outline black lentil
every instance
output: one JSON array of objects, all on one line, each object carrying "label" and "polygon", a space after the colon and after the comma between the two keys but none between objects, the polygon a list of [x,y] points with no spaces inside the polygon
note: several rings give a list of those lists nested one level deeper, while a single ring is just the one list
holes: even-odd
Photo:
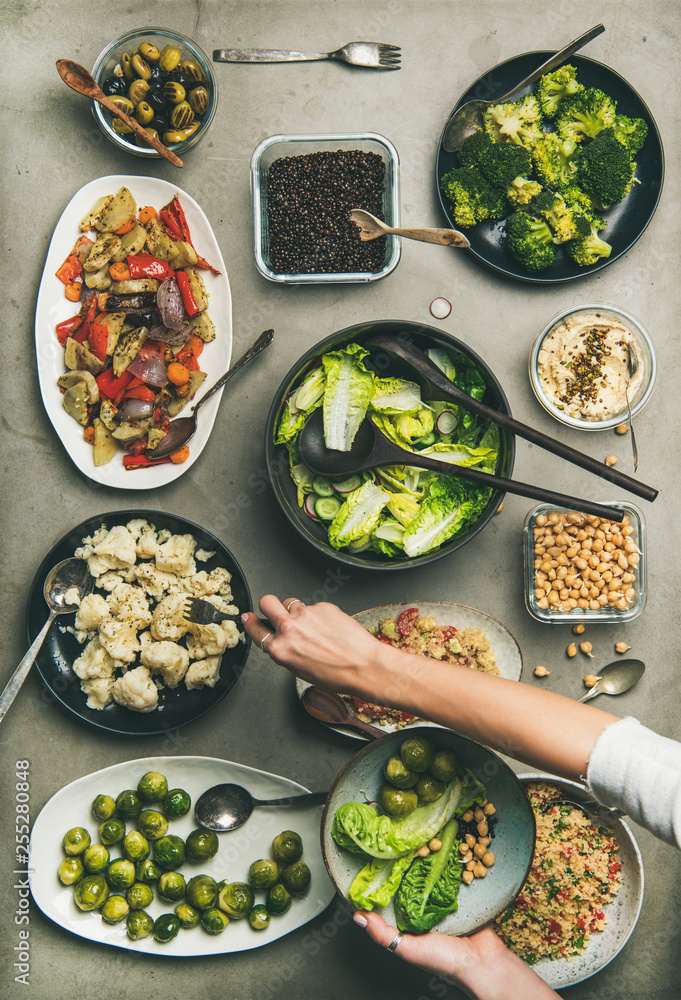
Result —
[{"label": "black lentil", "polygon": [[376,272],[385,265],[386,237],[367,242],[360,241],[358,228],[348,217],[352,208],[362,208],[383,219],[383,199],[385,163],[379,154],[356,150],[336,150],[279,158],[272,163],[267,176],[267,210],[269,241],[269,265],[274,272],[295,274],[349,272]]}]

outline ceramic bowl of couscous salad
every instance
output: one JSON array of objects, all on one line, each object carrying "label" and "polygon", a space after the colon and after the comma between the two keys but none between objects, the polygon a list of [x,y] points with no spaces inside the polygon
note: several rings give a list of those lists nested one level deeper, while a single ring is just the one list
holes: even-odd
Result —
[{"label": "ceramic bowl of couscous salad", "polygon": [[[537,832],[534,858],[527,880],[512,905],[494,921],[493,928],[507,946],[530,964],[552,988],[561,989],[586,979],[607,965],[625,945],[637,922],[643,898],[644,875],[639,849],[629,828],[618,816],[594,817],[588,813],[590,798],[585,788],[577,783],[540,774],[525,774],[518,776],[535,814]],[[584,811],[575,804],[585,802]]]}]

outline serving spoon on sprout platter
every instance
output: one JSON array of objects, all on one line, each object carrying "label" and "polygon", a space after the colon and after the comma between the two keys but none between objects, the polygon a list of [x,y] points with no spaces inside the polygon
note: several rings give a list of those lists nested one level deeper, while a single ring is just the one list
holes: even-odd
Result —
[{"label": "serving spoon on sprout platter", "polygon": [[239,828],[245,824],[255,807],[270,806],[320,805],[326,801],[329,792],[311,792],[273,799],[263,800],[254,798],[248,790],[238,784],[224,783],[213,786],[204,792],[196,801],[194,813],[196,820],[199,825],[216,832],[228,832]]},{"label": "serving spoon on sprout platter", "polygon": [[86,561],[76,558],[69,558],[57,564],[47,575],[43,589],[45,599],[50,609],[50,615],[23,658],[0,696],[0,722],[1,722],[25,681],[49,631],[56,617],[63,614],[76,612],[82,599],[93,591],[94,579],[89,573]]}]

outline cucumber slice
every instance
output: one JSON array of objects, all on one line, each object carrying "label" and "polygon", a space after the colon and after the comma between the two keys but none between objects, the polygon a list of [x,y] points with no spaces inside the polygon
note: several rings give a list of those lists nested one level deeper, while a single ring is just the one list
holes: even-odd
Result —
[{"label": "cucumber slice", "polygon": [[358,475],[352,475],[347,477],[333,480],[331,484],[335,492],[345,495],[354,491],[362,485],[362,478]]},{"label": "cucumber slice", "polygon": [[437,439],[435,433],[431,432],[418,439],[418,445],[429,446],[435,443]]},{"label": "cucumber slice", "polygon": [[334,490],[330,480],[325,477],[320,476],[316,476],[312,481],[312,489],[318,496],[323,497],[333,496]]},{"label": "cucumber slice", "polygon": [[343,504],[338,497],[332,496],[322,496],[317,499],[314,505],[315,514],[322,520],[330,521],[334,519]]}]

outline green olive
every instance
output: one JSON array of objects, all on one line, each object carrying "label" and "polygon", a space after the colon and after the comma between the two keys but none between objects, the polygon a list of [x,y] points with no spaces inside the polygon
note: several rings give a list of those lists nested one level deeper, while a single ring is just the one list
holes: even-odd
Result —
[{"label": "green olive", "polygon": [[185,100],[175,106],[170,117],[171,128],[180,130],[186,128],[192,124],[194,120],[194,113],[189,103]]},{"label": "green olive", "polygon": [[124,77],[128,80],[133,80],[134,76],[134,72],[129,54],[125,53],[120,57],[120,64]]},{"label": "green olive", "polygon": [[137,106],[135,110],[135,116],[138,122],[143,126],[147,126],[153,121],[154,115],[154,109],[145,101],[141,101]]},{"label": "green olive", "polygon": [[140,940],[148,936],[153,932],[154,926],[154,922],[150,915],[143,910],[139,909],[129,913],[126,924],[127,936],[132,940]]},{"label": "green olive", "polygon": [[133,80],[128,89],[128,95],[130,100],[135,106],[146,99],[149,89],[149,84],[144,80],[140,78]]},{"label": "green olive", "polygon": [[400,757],[391,757],[388,761],[384,769],[384,776],[388,782],[398,788],[411,788],[416,784],[419,778],[418,773],[407,768]]},{"label": "green olive", "polygon": [[385,813],[394,817],[402,817],[408,815],[417,807],[418,801],[416,792],[412,789],[399,789],[385,783],[381,788],[378,798],[379,804]]},{"label": "green olive", "polygon": [[137,817],[141,811],[142,807],[141,801],[137,793],[131,789],[126,789],[117,796],[116,801],[116,815],[124,819],[132,819]]},{"label": "green olive", "polygon": [[444,750],[436,752],[435,757],[430,769],[432,775],[440,781],[447,783],[451,782],[456,777],[457,771],[457,764],[455,755],[452,751]]},{"label": "green olive", "polygon": [[204,75],[199,65],[191,60],[184,60],[179,67],[186,78],[194,82],[202,82],[204,79]]},{"label": "green olive", "polygon": [[154,894],[150,886],[145,883],[135,882],[126,892],[126,899],[132,910],[142,910],[153,902]]},{"label": "green olive", "polygon": [[160,943],[166,943],[176,937],[180,929],[180,922],[176,914],[172,913],[164,913],[157,918],[154,924],[153,936],[156,941]]},{"label": "green olive", "polygon": [[145,59],[147,63],[157,63],[160,57],[160,51],[156,46],[148,42],[142,42],[139,46],[139,54]]},{"label": "green olive", "polygon": [[168,821],[161,813],[156,810],[148,809],[142,811],[138,819],[138,830],[149,840],[156,840],[164,836],[168,830]]},{"label": "green olive", "polygon": [[146,128],[145,130],[146,136],[138,133],[136,136],[136,142],[138,146],[149,147],[153,145],[150,139],[152,136],[160,140],[159,132],[154,128]]},{"label": "green olive", "polygon": [[166,146],[175,145],[184,142],[188,137],[185,131],[170,129],[165,132],[163,136],[163,142]]},{"label": "green olive", "polygon": [[109,924],[117,924],[127,917],[131,911],[127,900],[121,895],[110,895],[107,899],[102,908],[101,913],[102,920]]},{"label": "green olive", "polygon": [[200,115],[204,114],[208,107],[209,103],[209,95],[205,86],[198,86],[189,92],[187,99],[190,106],[196,115]]},{"label": "green olive", "polygon": [[115,814],[115,801],[112,796],[108,795],[100,794],[93,801],[91,807],[92,814],[97,821],[101,822],[108,819]]},{"label": "green olive", "polygon": [[163,809],[167,817],[171,819],[176,818],[180,818],[187,814],[191,807],[191,799],[188,793],[183,789],[177,788],[169,791],[165,797],[162,804]]},{"label": "green olive", "polygon": [[297,894],[302,894],[308,889],[311,879],[311,875],[309,867],[302,861],[297,861],[285,867],[282,873],[282,882],[289,892]]},{"label": "green olive", "polygon": [[108,846],[120,843],[124,839],[126,831],[125,822],[113,816],[112,818],[103,822],[98,829],[100,841],[103,845]]},{"label": "green olive", "polygon": [[267,929],[270,922],[270,914],[264,904],[256,904],[249,914],[249,921],[250,925],[253,929],[258,931]]},{"label": "green olive", "polygon": [[273,915],[278,915],[282,914],[288,910],[292,901],[291,895],[283,884],[277,884],[268,891],[266,899],[266,907],[269,913]]},{"label": "green olive", "polygon": [[68,886],[78,882],[84,875],[85,871],[84,864],[80,857],[70,857],[64,859],[59,866],[58,871],[58,877],[61,883]]},{"label": "green olive", "polygon": [[133,115],[135,109],[133,103],[127,98],[121,95],[111,98],[112,102],[117,108],[125,113],[129,116]]},{"label": "green olive", "polygon": [[276,837],[274,839],[271,846],[274,858],[287,864],[297,861],[302,856],[303,848],[302,839],[296,832],[289,830],[285,830]]},{"label": "green olive", "polygon": [[183,929],[190,929],[194,927],[199,923],[200,917],[200,912],[188,903],[180,903],[175,909],[175,913],[178,918]]},{"label": "green olive", "polygon": [[82,857],[84,866],[87,871],[94,874],[104,871],[108,866],[110,862],[110,852],[104,845],[99,844],[89,846]]},{"label": "green olive", "polygon": [[164,872],[159,879],[157,886],[157,892],[160,898],[173,902],[177,902],[185,896],[186,884],[184,877],[178,872]]},{"label": "green olive", "polygon": [[137,75],[140,78],[147,81],[151,78],[151,69],[149,65],[138,51],[131,56],[131,64],[134,71]]},{"label": "green olive", "polygon": [[164,775],[159,772],[150,771],[143,776],[137,786],[137,792],[142,801],[146,803],[161,802],[168,793],[168,785],[167,780]]},{"label": "green olive", "polygon": [[432,744],[426,739],[422,737],[412,737],[401,744],[400,751],[400,755],[404,763],[409,769],[419,772],[424,772],[430,768],[435,758],[435,750]]},{"label": "green olive", "polygon": [[76,827],[71,829],[64,835],[62,845],[65,853],[70,856],[77,856],[83,854],[90,845],[90,834],[83,827]]},{"label": "green olive", "polygon": [[109,893],[109,891],[106,881],[102,875],[89,875],[79,881],[75,888],[74,895],[74,900],[77,906],[82,910],[87,911],[97,909],[103,905]]},{"label": "green olive", "polygon": [[165,72],[171,72],[177,67],[181,60],[181,51],[177,46],[167,45],[161,50],[159,60],[159,68]]},{"label": "green olive", "polygon": [[190,125],[181,131],[183,135],[185,140],[195,133],[199,128],[201,123],[196,120]]},{"label": "green olive", "polygon": [[268,859],[263,859],[253,862],[250,866],[248,876],[248,880],[251,886],[256,889],[268,889],[275,885],[279,879],[279,867],[276,861]]},{"label": "green olive", "polygon": [[144,860],[149,856],[150,850],[149,840],[136,830],[128,832],[121,845],[121,849],[125,857],[132,862],[137,863]]},{"label": "green olive", "polygon": [[133,133],[133,129],[129,126],[120,118],[114,117],[111,124],[113,129],[117,134],[122,135],[128,135]]},{"label": "green olive", "polygon": [[183,85],[176,81],[168,80],[163,84],[163,92],[167,100],[174,105],[180,104],[186,97],[186,91]]}]

